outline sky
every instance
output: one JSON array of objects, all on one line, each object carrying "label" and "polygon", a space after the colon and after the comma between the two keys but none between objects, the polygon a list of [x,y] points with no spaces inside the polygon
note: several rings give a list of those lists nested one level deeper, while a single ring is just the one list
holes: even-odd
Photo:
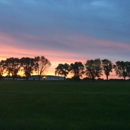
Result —
[{"label": "sky", "polygon": [[55,69],[59,63],[72,63],[80,61],[84,63],[88,60],[97,58],[104,59],[108,59],[114,62],[117,61],[130,61],[130,0],[0,0],[0,59],[5,59],[11,57],[27,57],[44,56],[51,61],[51,67],[45,72],[48,74],[54,74]]}]

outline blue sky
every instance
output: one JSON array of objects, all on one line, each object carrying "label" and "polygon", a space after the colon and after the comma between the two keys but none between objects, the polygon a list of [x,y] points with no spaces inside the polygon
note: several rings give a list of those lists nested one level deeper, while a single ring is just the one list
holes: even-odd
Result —
[{"label": "blue sky", "polygon": [[4,0],[0,0],[0,12],[1,16],[0,21],[0,58],[15,57],[20,57],[29,56],[31,57],[39,55],[43,55],[47,58],[52,62],[52,70],[60,63],[80,61],[84,62],[88,59],[92,59],[99,58],[104,59],[106,58],[113,61],[123,60],[124,61],[130,61],[130,16],[130,0],[66,0]]}]

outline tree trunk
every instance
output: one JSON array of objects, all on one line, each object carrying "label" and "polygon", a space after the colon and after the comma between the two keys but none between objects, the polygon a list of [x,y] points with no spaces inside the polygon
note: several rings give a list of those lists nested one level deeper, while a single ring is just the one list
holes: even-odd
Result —
[{"label": "tree trunk", "polygon": [[38,79],[40,82],[40,75],[38,75]]},{"label": "tree trunk", "polygon": [[30,77],[26,77],[26,81],[28,81],[28,78]]},{"label": "tree trunk", "polygon": [[95,81],[95,77],[92,77],[93,83]]},{"label": "tree trunk", "polygon": [[15,77],[13,77],[13,82],[15,79]]},{"label": "tree trunk", "polygon": [[106,78],[108,82],[108,74],[106,77]]}]

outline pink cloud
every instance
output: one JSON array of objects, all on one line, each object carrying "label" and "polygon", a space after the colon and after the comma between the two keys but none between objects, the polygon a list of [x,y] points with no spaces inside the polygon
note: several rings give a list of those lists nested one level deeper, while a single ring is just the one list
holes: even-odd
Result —
[{"label": "pink cloud", "polygon": [[128,51],[130,51],[130,44],[129,44],[122,42],[111,41],[109,40],[97,39],[95,38],[82,35],[70,35],[72,36],[68,37],[68,42],[69,40],[68,44],[72,44],[70,45],[73,46],[77,45],[78,48],[83,48],[83,49],[87,48],[86,49],[91,47],[91,49],[96,49],[96,47],[101,48],[99,47],[106,49],[110,51],[125,51],[123,50]]},{"label": "pink cloud", "polygon": [[[51,73],[54,74],[55,69],[59,63],[72,63],[78,61],[85,63],[87,59],[102,58],[100,57],[94,57],[100,55],[95,55],[99,52],[100,52],[104,55],[105,55],[104,52],[109,52],[109,53],[113,52],[130,51],[130,45],[126,44],[127,43],[109,41],[105,40],[98,39],[81,35],[77,35],[75,34],[64,37],[59,34],[59,38],[57,35],[54,35],[54,37],[48,38],[38,36],[27,34],[23,34],[24,39],[28,39],[23,45],[22,42],[24,41],[18,41],[18,39],[6,34],[2,33],[0,33],[0,47],[1,45],[0,52],[0,58],[3,59],[11,57],[20,57],[18,58],[25,57],[31,57],[43,55],[51,61],[52,65],[48,70],[47,73]],[[65,45],[70,49],[68,50],[65,48],[52,48],[46,44],[44,43],[53,43],[53,41],[57,42],[63,45]],[[30,40],[36,42],[36,44],[34,47],[30,47],[30,48],[26,46],[27,47],[23,46],[30,43]],[[43,45],[42,47],[38,44],[37,46],[37,41],[39,41],[44,44]],[[35,47],[38,46],[40,47]],[[45,46],[46,48],[43,47]],[[29,39],[29,43],[28,42]]]}]

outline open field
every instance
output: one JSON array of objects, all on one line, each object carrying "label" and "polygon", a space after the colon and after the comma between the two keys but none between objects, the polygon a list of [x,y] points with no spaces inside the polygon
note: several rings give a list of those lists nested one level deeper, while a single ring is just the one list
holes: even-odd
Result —
[{"label": "open field", "polygon": [[130,128],[130,82],[126,81],[124,82],[94,82],[96,83],[90,82],[58,82],[50,81],[52,82],[41,81],[43,82],[33,81],[1,81],[0,84],[0,130],[129,130]]}]

